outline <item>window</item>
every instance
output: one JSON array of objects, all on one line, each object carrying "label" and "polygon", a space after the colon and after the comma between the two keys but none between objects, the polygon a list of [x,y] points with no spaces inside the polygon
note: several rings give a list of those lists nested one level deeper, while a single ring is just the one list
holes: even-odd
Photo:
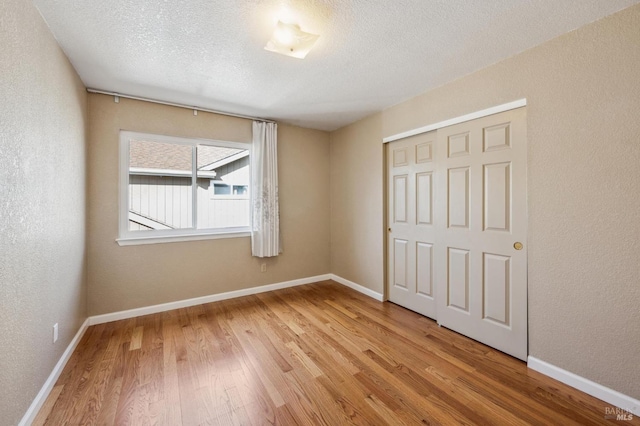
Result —
[{"label": "window", "polygon": [[120,137],[120,233],[118,241],[121,245],[177,240],[240,236],[248,236],[250,229],[250,145],[241,143],[181,138],[122,131]]},{"label": "window", "polygon": [[248,185],[244,184],[234,184],[232,185],[228,183],[217,181],[211,180],[211,198],[222,198],[226,196],[228,198],[232,197],[236,199],[248,199]]}]

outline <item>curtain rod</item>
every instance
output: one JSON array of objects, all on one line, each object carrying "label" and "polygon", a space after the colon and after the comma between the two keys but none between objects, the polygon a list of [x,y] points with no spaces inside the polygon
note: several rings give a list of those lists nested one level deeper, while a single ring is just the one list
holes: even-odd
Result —
[{"label": "curtain rod", "polygon": [[198,111],[207,112],[227,116],[272,123],[276,121],[261,118],[226,112],[205,108],[176,103],[169,102],[148,98],[106,91],[90,88],[86,88],[87,92],[91,93],[102,94],[116,97],[117,98],[124,98],[148,102],[193,110]]}]

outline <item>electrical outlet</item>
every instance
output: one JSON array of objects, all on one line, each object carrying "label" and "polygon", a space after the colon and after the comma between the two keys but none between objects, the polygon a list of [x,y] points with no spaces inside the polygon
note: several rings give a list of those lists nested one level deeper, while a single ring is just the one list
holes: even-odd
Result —
[{"label": "electrical outlet", "polygon": [[53,327],[53,343],[57,343],[56,342],[58,339],[58,323],[55,323]]},{"label": "electrical outlet", "polygon": [[261,272],[266,272],[267,270],[267,265],[266,263],[262,263],[261,266]]}]

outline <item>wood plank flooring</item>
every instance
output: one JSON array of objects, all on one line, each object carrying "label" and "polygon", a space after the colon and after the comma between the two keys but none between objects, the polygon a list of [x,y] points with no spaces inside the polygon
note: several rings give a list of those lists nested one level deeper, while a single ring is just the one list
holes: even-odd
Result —
[{"label": "wood plank flooring", "polygon": [[635,417],[630,423],[606,419],[605,403],[528,369],[524,363],[439,326],[433,321],[391,303],[381,303],[331,281],[318,283],[89,327],[33,424],[62,425],[256,425],[271,424],[294,425],[320,425],[511,424],[559,425],[640,424]]}]

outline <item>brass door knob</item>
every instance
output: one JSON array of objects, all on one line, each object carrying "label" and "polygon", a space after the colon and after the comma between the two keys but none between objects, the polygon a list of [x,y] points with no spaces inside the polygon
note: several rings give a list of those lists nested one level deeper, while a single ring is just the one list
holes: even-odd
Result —
[{"label": "brass door knob", "polygon": [[517,250],[522,250],[523,248],[523,244],[520,242],[515,242],[513,245],[513,247]]},{"label": "brass door knob", "polygon": [[388,232],[392,232],[392,230],[389,226],[388,231]]}]

